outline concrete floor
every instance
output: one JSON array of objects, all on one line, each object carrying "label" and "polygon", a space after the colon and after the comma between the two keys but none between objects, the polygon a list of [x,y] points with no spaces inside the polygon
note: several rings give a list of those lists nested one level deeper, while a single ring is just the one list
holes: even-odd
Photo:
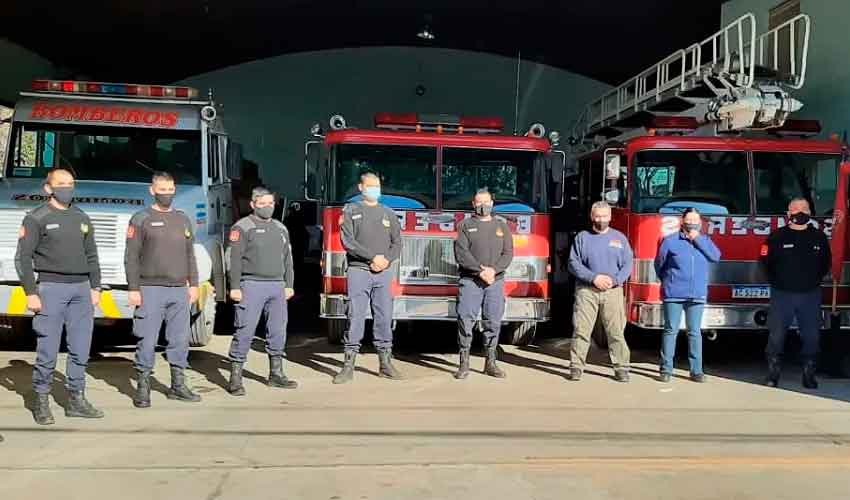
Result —
[{"label": "concrete floor", "polygon": [[[65,418],[59,405],[65,404],[60,375],[54,387],[56,426],[37,427],[23,404],[30,398],[31,350],[0,350],[0,498],[138,499],[496,499],[641,499],[850,499],[850,382],[823,378],[819,391],[803,391],[798,370],[786,369],[783,391],[762,387],[758,350],[708,363],[709,384],[689,383],[686,369],[669,385],[655,382],[655,347],[636,347],[633,381],[627,385],[613,381],[603,352],[592,352],[594,364],[580,384],[565,381],[569,345],[562,341],[545,341],[542,347],[505,348],[503,364],[509,379],[496,381],[477,372],[464,382],[451,378],[458,356],[449,353],[451,340],[425,354],[400,354],[399,365],[410,379],[390,382],[376,377],[377,357],[371,352],[358,358],[360,369],[352,385],[334,386],[329,381],[342,362],[338,349],[313,336],[291,338],[288,374],[300,382],[298,391],[274,390],[261,384],[269,366],[262,352],[251,352],[246,397],[234,398],[225,393],[227,337],[217,337],[209,347],[192,352],[190,381],[205,399],[200,405],[168,401],[160,391],[169,383],[167,365],[159,358],[152,409],[138,410],[129,401],[132,351],[117,349],[97,357],[90,365],[88,398],[108,413],[100,422]],[[484,361],[474,356],[473,367],[479,371]]]}]

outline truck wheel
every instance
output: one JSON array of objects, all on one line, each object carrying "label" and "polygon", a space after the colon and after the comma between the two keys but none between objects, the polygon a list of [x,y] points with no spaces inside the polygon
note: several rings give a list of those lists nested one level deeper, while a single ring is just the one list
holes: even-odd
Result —
[{"label": "truck wheel", "polygon": [[329,343],[333,345],[341,345],[344,339],[344,335],[347,328],[347,319],[324,319],[323,326]]},{"label": "truck wheel", "polygon": [[502,327],[501,343],[510,345],[523,346],[527,346],[533,342],[537,329],[537,322],[533,321],[527,321],[523,322],[512,322],[508,323]]},{"label": "truck wheel", "polygon": [[216,316],[216,301],[214,296],[208,296],[202,309],[192,316],[190,335],[190,346],[195,347],[202,347],[207,345],[211,341],[214,331]]}]

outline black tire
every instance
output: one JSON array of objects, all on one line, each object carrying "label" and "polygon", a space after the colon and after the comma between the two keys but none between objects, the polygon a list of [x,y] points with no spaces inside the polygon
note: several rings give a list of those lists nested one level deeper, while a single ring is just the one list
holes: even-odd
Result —
[{"label": "black tire", "polygon": [[347,319],[325,319],[323,322],[323,327],[329,343],[333,345],[341,345],[344,339],[344,335],[347,328]]},{"label": "black tire", "polygon": [[201,310],[192,315],[190,334],[190,347],[203,347],[209,344],[213,336],[215,327],[217,303],[214,296],[209,296]]},{"label": "black tire", "polygon": [[597,318],[591,337],[593,344],[597,347],[602,350],[608,350],[608,339],[601,321]]},{"label": "black tire", "polygon": [[537,331],[537,322],[533,321],[526,321],[524,322],[511,322],[502,326],[500,342],[508,345],[525,346],[530,345],[533,341]]}]

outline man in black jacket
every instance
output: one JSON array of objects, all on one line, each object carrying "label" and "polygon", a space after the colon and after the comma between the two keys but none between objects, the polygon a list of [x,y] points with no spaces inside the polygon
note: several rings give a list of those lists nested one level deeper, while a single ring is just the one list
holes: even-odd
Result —
[{"label": "man in black jacket", "polygon": [[100,303],[100,271],[93,227],[89,218],[84,212],[72,204],[75,180],[70,171],[58,168],[51,171],[44,186],[51,199],[26,215],[21,226],[15,260],[17,271],[26,295],[27,308],[35,313],[32,325],[37,337],[37,355],[33,375],[33,385],[37,396],[33,410],[34,420],[41,425],[54,424],[54,419],[49,406],[50,385],[57,360],[63,328],[67,329],[68,358],[66,367],[67,385],[71,397],[65,411],[67,417],[101,418],[104,413],[93,407],[84,397],[85,375],[91,345],[94,307]]},{"label": "man in black jacket", "polygon": [[811,389],[817,388],[818,384],[815,377],[816,361],[819,349],[819,331],[821,323],[821,281],[830,269],[831,255],[829,243],[824,233],[810,225],[811,213],[808,201],[803,198],[795,198],[788,204],[788,225],[771,234],[761,249],[761,255],[766,268],[771,288],[770,311],[767,323],[770,331],[766,352],[768,366],[767,385],[773,387],[778,385],[781,369],[781,360],[787,331],[795,316],[802,344],[801,359],[803,366],[802,386]]}]

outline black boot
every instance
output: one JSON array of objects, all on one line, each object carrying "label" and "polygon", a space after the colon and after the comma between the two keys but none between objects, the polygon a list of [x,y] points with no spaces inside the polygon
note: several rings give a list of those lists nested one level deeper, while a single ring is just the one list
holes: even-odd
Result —
[{"label": "black boot", "polygon": [[296,381],[288,379],[283,370],[283,356],[270,356],[270,371],[268,385],[272,387],[290,389],[294,389],[298,387],[298,385]]},{"label": "black boot", "polygon": [[766,379],[765,384],[770,387],[778,387],[780,377],[781,369],[781,362],[780,358],[776,357],[770,357],[767,359],[768,363],[768,373]]},{"label": "black boot", "polygon": [[470,351],[466,349],[459,351],[459,364],[458,369],[454,376],[455,379],[465,379],[469,376],[470,362]]},{"label": "black boot", "polygon": [[150,395],[150,372],[137,371],[137,388],[133,400],[134,406],[138,408],[147,408],[151,406]]},{"label": "black boot", "polygon": [[497,356],[497,347],[492,347],[487,349],[486,354],[486,359],[484,369],[484,374],[494,377],[499,378],[506,378],[506,373],[498,367],[496,360]]},{"label": "black boot", "polygon": [[55,423],[55,421],[50,408],[49,395],[48,393],[40,394],[42,393],[37,393],[32,412],[35,422],[40,425],[50,425]]},{"label": "black boot", "polygon": [[170,366],[171,376],[171,387],[167,396],[170,399],[186,402],[201,402],[201,396],[191,391],[186,382],[183,368],[176,366]]},{"label": "black boot", "polygon": [[809,389],[818,389],[818,382],[815,376],[816,372],[816,365],[814,361],[806,361],[803,366],[802,380],[802,384],[804,388]]},{"label": "black boot", "polygon": [[378,351],[379,361],[379,373],[380,377],[396,380],[401,380],[405,377],[392,365],[392,352],[389,350]]},{"label": "black boot", "polygon": [[242,376],[242,372],[244,364],[241,362],[231,361],[230,368],[230,377],[227,390],[232,396],[244,396],[246,392],[243,385]]},{"label": "black boot", "polygon": [[86,399],[83,391],[70,391],[68,405],[65,410],[66,417],[97,418],[101,418],[105,415],[102,411],[96,408]]},{"label": "black boot", "polygon": [[357,352],[351,350],[345,352],[344,364],[340,372],[334,377],[333,382],[335,384],[341,384],[349,382],[353,380],[355,365],[355,361]]}]

